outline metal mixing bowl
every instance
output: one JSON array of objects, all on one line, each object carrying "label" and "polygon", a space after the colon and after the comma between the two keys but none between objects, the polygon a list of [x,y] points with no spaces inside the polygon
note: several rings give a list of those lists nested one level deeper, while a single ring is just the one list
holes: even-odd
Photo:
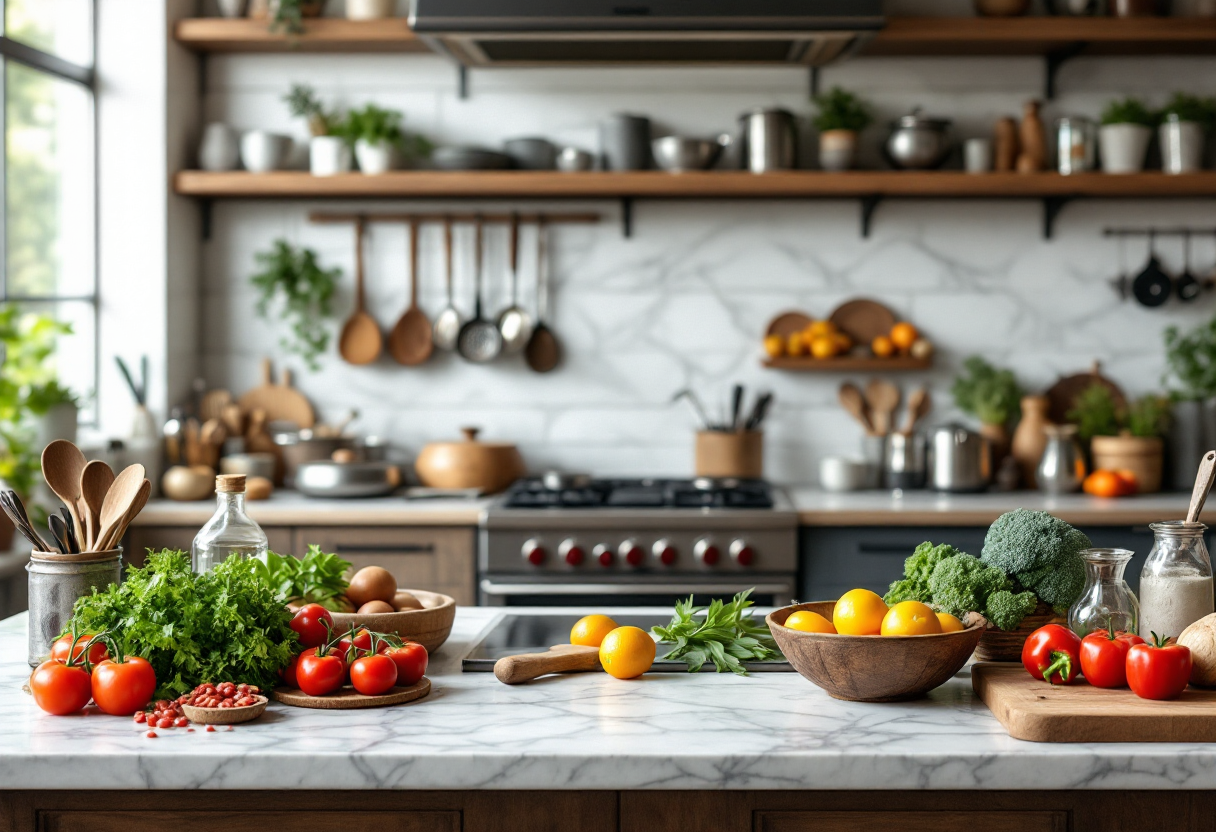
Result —
[{"label": "metal mixing bowl", "polygon": [[306,495],[316,497],[372,497],[390,495],[401,483],[401,473],[396,465],[383,462],[363,462],[341,463],[329,461],[315,461],[301,464],[296,472],[295,489]]},{"label": "metal mixing bowl", "polygon": [[918,109],[892,123],[892,130],[885,147],[887,159],[895,168],[911,170],[925,170],[936,169],[946,160],[953,146],[949,136],[950,120],[924,117]]},{"label": "metal mixing bowl", "polygon": [[715,140],[711,140],[674,136],[668,136],[654,140],[652,144],[652,152],[655,162],[660,168],[669,172],[680,172],[709,169],[715,164],[722,152],[731,142],[731,136],[724,134]]}]

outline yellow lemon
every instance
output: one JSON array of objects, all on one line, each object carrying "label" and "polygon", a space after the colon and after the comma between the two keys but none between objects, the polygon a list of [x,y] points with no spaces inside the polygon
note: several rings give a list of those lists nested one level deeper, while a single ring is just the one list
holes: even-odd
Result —
[{"label": "yellow lemon", "polygon": [[837,332],[837,327],[829,320],[819,320],[811,323],[805,330],[810,339],[834,336]]},{"label": "yellow lemon", "polygon": [[626,626],[614,629],[604,637],[599,649],[600,662],[606,672],[618,679],[631,679],[640,676],[650,668],[656,655],[656,644],[647,632],[637,627]]},{"label": "yellow lemon", "polygon": [[901,602],[890,608],[881,621],[881,636],[901,636],[935,634],[942,632],[942,627],[935,612],[925,604],[918,601],[909,600]]},{"label": "yellow lemon", "polygon": [[808,351],[808,343],[802,332],[790,334],[787,339],[786,348],[787,355],[795,357],[806,355]]},{"label": "yellow lemon", "polygon": [[837,629],[825,617],[813,611],[800,610],[793,613],[785,620],[784,627],[804,632],[816,633],[837,634]]},{"label": "yellow lemon", "polygon": [[810,343],[810,352],[813,357],[817,359],[827,359],[835,356],[837,351],[837,346],[834,336],[828,335],[815,337]]},{"label": "yellow lemon", "polygon": [[964,627],[961,621],[953,615],[943,612],[937,612],[936,616],[940,624],[942,633],[962,631]]},{"label": "yellow lemon", "polygon": [[600,614],[593,614],[581,618],[572,628],[570,635],[570,643],[575,645],[599,647],[608,634],[619,626],[614,620],[607,616]]},{"label": "yellow lemon", "polygon": [[880,596],[868,589],[854,589],[844,594],[836,603],[833,613],[833,623],[838,633],[845,635],[876,635],[880,634],[884,617],[887,613],[888,609]]},{"label": "yellow lemon", "polygon": [[769,335],[764,338],[763,343],[766,354],[771,358],[781,357],[785,352],[786,346],[786,341],[784,337],[780,335]]}]

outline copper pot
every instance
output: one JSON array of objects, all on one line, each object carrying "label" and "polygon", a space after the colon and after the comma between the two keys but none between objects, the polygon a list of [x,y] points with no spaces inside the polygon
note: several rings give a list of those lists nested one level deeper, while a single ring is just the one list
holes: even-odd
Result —
[{"label": "copper pot", "polygon": [[448,489],[463,489],[476,488],[486,493],[494,493],[504,490],[525,473],[524,462],[515,445],[508,443],[477,442],[478,428],[461,428],[465,441],[428,443],[420,452],[415,462],[415,468],[422,484],[429,487]]}]

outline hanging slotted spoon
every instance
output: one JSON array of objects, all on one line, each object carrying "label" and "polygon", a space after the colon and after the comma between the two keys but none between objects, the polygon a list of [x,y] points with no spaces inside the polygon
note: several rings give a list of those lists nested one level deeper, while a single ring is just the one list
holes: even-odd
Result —
[{"label": "hanging slotted spoon", "polygon": [[483,222],[478,216],[475,227],[474,277],[475,299],[475,307],[474,318],[468,322],[460,329],[457,346],[462,358],[475,363],[487,363],[498,357],[503,349],[503,340],[501,332],[494,322],[482,317],[482,274]]},{"label": "hanging slotted spoon", "polygon": [[438,349],[449,352],[456,350],[459,335],[464,321],[454,304],[452,284],[453,263],[452,228],[451,219],[445,219],[445,259],[447,304],[434,322],[434,344]]},{"label": "hanging slotted spoon", "polygon": [[409,224],[409,251],[411,282],[410,304],[391,332],[389,338],[389,350],[395,360],[402,365],[417,366],[427,361],[433,352],[432,324],[418,305],[418,288],[420,280],[418,249],[418,222],[412,219]]},{"label": "hanging slotted spoon", "polygon": [[511,298],[511,306],[501,312],[498,319],[498,328],[501,334],[503,343],[503,352],[510,354],[518,353],[526,347],[533,332],[534,322],[528,312],[518,304],[518,263],[519,219],[518,214],[513,212],[511,218],[509,242],[509,255]]},{"label": "hanging slotted spoon", "polygon": [[527,345],[525,355],[529,367],[535,372],[545,373],[554,369],[560,361],[561,353],[560,345],[554,333],[547,327],[545,320],[548,315],[549,287],[548,272],[548,236],[549,228],[545,219],[542,215],[538,220],[537,231],[537,303],[538,307],[537,324]]}]

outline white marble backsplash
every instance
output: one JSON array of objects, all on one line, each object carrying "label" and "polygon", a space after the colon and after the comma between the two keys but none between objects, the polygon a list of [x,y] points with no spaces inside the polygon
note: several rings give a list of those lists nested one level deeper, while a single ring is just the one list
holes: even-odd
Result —
[{"label": "white marble backsplash", "polygon": [[[210,382],[240,391],[258,382],[258,358],[274,354],[328,419],[358,407],[360,431],[389,435],[411,453],[431,439],[457,437],[459,425],[481,425],[487,438],[517,442],[533,470],[551,466],[606,474],[690,474],[693,419],[685,406],[669,404],[673,392],[690,385],[714,406],[725,406],[732,381],[777,393],[768,428],[767,473],[779,482],[811,482],[821,454],[858,449],[861,432],[835,403],[840,376],[778,373],[760,368],[760,337],[769,318],[790,307],[825,316],[841,301],[860,296],[878,298],[918,325],[939,346],[938,366],[930,373],[899,377],[905,389],[927,381],[939,406],[933,418],[950,418],[949,382],[964,357],[975,352],[1015,368],[1029,386],[1043,386],[1100,358],[1107,373],[1133,394],[1157,388],[1164,368],[1161,329],[1171,322],[1191,327],[1213,314],[1213,297],[1151,311],[1118,299],[1107,282],[1118,270],[1117,246],[1100,235],[1106,225],[1216,225],[1216,205],[1205,201],[1079,201],[1064,207],[1053,242],[1041,239],[1042,207],[1034,201],[889,201],[877,208],[871,238],[860,238],[858,203],[845,201],[682,202],[639,201],[634,207],[634,238],[622,239],[618,203],[478,203],[479,207],[601,212],[601,226],[557,228],[553,235],[554,327],[567,356],[557,372],[538,377],[517,358],[477,367],[446,355],[419,369],[400,368],[388,358],[366,369],[346,366],[332,353],[316,375],[278,353],[281,326],[257,320],[250,285],[254,254],[279,236],[317,249],[323,263],[344,268],[334,332],[352,306],[353,234],[349,228],[308,224],[312,209],[440,209],[468,204],[219,201],[214,207],[213,237],[203,247],[204,368]],[[371,101],[405,111],[406,125],[440,142],[495,146],[512,136],[543,135],[594,150],[597,120],[616,110],[650,114],[661,130],[711,135],[730,128],[737,113],[755,105],[778,105],[809,114],[807,73],[801,69],[679,69],[473,70],[468,100],[457,98],[455,70],[438,58],[422,56],[213,56],[206,69],[205,119],[286,131],[304,140],[304,125],[292,121],[280,98],[292,82],[309,82],[330,102],[352,107]],[[994,117],[1019,114],[1023,100],[1041,95],[1044,69],[1040,59],[863,59],[823,71],[823,86],[841,84],[872,101],[881,118],[866,134],[866,162],[874,167],[887,120],[916,105],[954,119],[959,137],[985,134]],[[1158,105],[1176,88],[1204,94],[1216,84],[1216,61],[1197,58],[1076,59],[1059,76],[1061,96],[1044,107],[1048,121],[1068,112],[1095,116],[1112,97],[1136,93]],[[387,333],[406,305],[406,239],[403,227],[375,226],[369,237],[368,302]],[[433,315],[444,305],[440,228],[428,228],[424,235],[421,303]],[[494,232],[486,300],[492,314],[507,304],[503,235]],[[472,310],[467,229],[457,230],[456,295],[463,310]],[[534,254],[530,230],[523,236],[522,285],[526,304],[533,301]],[[1196,239],[1193,264],[1204,274],[1216,264],[1216,243]],[[1180,244],[1163,240],[1159,253],[1169,267],[1180,267]],[[1127,264],[1134,272],[1145,260],[1144,243],[1128,243]]]}]

